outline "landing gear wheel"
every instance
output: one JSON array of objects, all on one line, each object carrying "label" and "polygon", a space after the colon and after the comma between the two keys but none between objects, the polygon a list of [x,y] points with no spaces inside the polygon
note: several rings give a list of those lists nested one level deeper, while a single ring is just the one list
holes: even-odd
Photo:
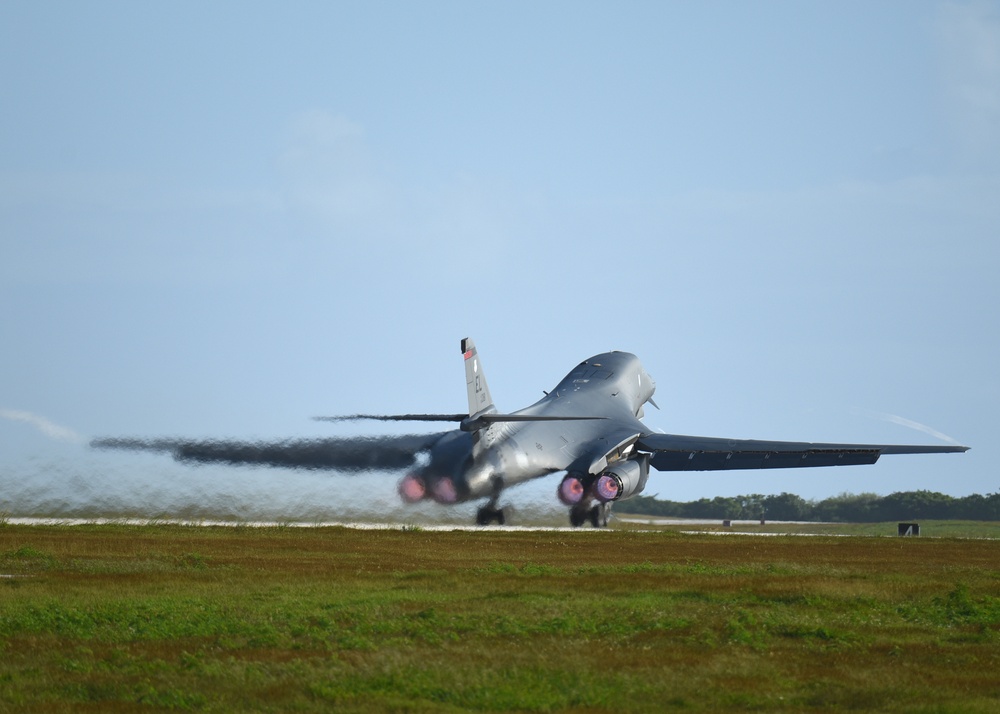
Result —
[{"label": "landing gear wheel", "polygon": [[595,503],[591,505],[584,505],[578,504],[570,510],[570,523],[572,527],[579,527],[588,522],[595,528],[602,528],[607,527],[611,508],[611,503]]},{"label": "landing gear wheel", "polygon": [[569,513],[570,525],[575,528],[580,527],[586,523],[588,519],[590,510],[585,506],[581,507],[579,504],[570,509]]},{"label": "landing gear wheel", "polygon": [[591,523],[594,528],[602,528],[607,527],[610,508],[609,504],[595,504],[590,510],[588,517]]},{"label": "landing gear wheel", "polygon": [[491,524],[495,517],[496,510],[488,507],[482,507],[478,509],[476,517],[476,525],[481,526],[486,526]]},{"label": "landing gear wheel", "polygon": [[476,525],[481,526],[486,526],[490,525],[495,521],[497,525],[505,525],[513,514],[513,509],[509,506],[498,508],[488,505],[478,508],[476,519]]}]

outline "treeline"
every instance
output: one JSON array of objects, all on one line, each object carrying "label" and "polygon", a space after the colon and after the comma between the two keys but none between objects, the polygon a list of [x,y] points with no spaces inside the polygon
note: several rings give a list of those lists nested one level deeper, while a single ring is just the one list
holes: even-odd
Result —
[{"label": "treeline", "polygon": [[637,496],[619,504],[616,510],[627,513],[667,517],[689,518],[837,522],[859,523],[927,519],[1000,521],[1000,493],[981,495],[977,494],[956,498],[940,493],[922,490],[909,492],[899,492],[884,496],[869,493],[859,494],[844,494],[819,501],[807,500],[793,494],[768,495],[754,494],[732,497],[705,498],[689,502],[680,502],[658,499],[654,496]]}]

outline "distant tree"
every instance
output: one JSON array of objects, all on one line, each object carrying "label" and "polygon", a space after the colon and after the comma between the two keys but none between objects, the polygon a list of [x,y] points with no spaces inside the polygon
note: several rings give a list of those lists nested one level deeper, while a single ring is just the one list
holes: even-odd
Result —
[{"label": "distant tree", "polygon": [[713,511],[713,504],[711,499],[703,498],[696,501],[689,502],[682,504],[681,515],[686,518],[712,518],[717,516]]},{"label": "distant tree", "polygon": [[712,499],[704,498],[681,505],[681,512],[683,517],[690,518],[715,519],[734,519],[739,518],[743,508],[742,503],[739,499],[730,497],[716,497]]},{"label": "distant tree", "polygon": [[750,494],[737,497],[741,504],[741,509],[738,517],[742,519],[756,520],[764,517],[765,510],[764,503],[765,496],[758,494]]},{"label": "distant tree", "polygon": [[1000,521],[1000,492],[986,495],[974,494],[955,500],[952,511],[955,518],[970,520]]},{"label": "distant tree", "polygon": [[896,492],[880,499],[874,511],[877,521],[926,519],[947,519],[951,517],[953,498],[941,493],[922,490],[910,492]]},{"label": "distant tree", "polygon": [[797,495],[784,492],[779,495],[771,495],[762,498],[763,517],[772,520],[799,521],[808,519],[811,515],[812,505]]},{"label": "distant tree", "polygon": [[925,519],[952,519],[1000,521],[1000,492],[984,496],[976,494],[957,499],[942,493],[921,490],[909,492],[898,492],[882,497],[872,493],[852,494],[845,493],[817,502],[807,501],[796,495],[787,493],[766,496],[753,494],[731,497],[704,498],[690,502],[660,501],[654,496],[636,496],[622,503],[618,508],[623,512],[675,517],[710,519],[743,519],[802,520],[855,523]]},{"label": "distant tree", "polygon": [[645,496],[639,495],[631,498],[622,504],[621,509],[629,513],[665,517],[677,517],[681,515],[681,508],[683,504],[674,501],[666,500],[659,500],[654,496]]},{"label": "distant tree", "polygon": [[1000,492],[986,495],[985,504],[986,507],[984,513],[988,514],[985,519],[1000,521]]},{"label": "distant tree", "polygon": [[813,512],[813,520],[833,522],[872,522],[878,520],[873,514],[875,505],[879,497],[874,493],[853,494],[843,493],[838,496],[826,499],[815,505]]}]

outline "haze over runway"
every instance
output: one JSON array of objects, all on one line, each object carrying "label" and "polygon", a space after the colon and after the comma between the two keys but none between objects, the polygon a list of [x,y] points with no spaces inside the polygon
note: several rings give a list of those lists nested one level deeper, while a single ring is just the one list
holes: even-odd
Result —
[{"label": "haze over runway", "polygon": [[[159,6],[98,2],[76,5],[8,3],[0,7],[0,57],[5,98],[0,127],[0,511],[72,512],[77,506],[264,518],[320,518],[352,506],[361,517],[400,510],[393,477],[186,465],[151,456],[91,451],[86,443],[97,435],[275,438],[420,431],[422,425],[316,423],[314,414],[461,412],[466,402],[458,339],[474,335],[499,409],[511,412],[535,401],[582,359],[613,348],[636,353],[658,385],[646,423],[665,432],[782,440],[970,445],[966,455],[894,456],[873,466],[785,471],[654,474],[645,492],[676,500],[785,490],[806,497],[926,489],[957,496],[1000,491],[993,458],[999,430],[1000,298],[1000,2],[899,2],[822,5],[642,3],[366,4],[175,3]],[[518,507],[556,508],[557,476],[510,492]]]}]

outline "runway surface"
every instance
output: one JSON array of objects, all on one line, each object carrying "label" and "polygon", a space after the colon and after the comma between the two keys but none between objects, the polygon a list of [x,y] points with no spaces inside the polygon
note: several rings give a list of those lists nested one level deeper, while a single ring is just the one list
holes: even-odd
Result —
[{"label": "runway surface", "polygon": [[[362,530],[417,530],[437,532],[457,531],[538,532],[559,532],[590,533],[615,531],[613,527],[606,529],[583,527],[535,525],[492,525],[484,526],[456,523],[441,523],[350,521],[242,521],[199,519],[118,518],[8,517],[2,522],[13,525],[66,526],[118,524],[116,525],[178,525],[196,527],[235,527],[270,528],[287,527],[300,528],[341,527]],[[658,530],[666,526],[719,526],[723,523],[717,519],[674,519],[616,516],[615,520],[624,524],[651,526],[651,530]],[[790,535],[794,534],[726,531],[695,531],[685,531],[685,533],[737,534],[746,535]],[[732,526],[760,525],[758,520],[731,521]],[[793,522],[772,522],[778,524]]]}]

